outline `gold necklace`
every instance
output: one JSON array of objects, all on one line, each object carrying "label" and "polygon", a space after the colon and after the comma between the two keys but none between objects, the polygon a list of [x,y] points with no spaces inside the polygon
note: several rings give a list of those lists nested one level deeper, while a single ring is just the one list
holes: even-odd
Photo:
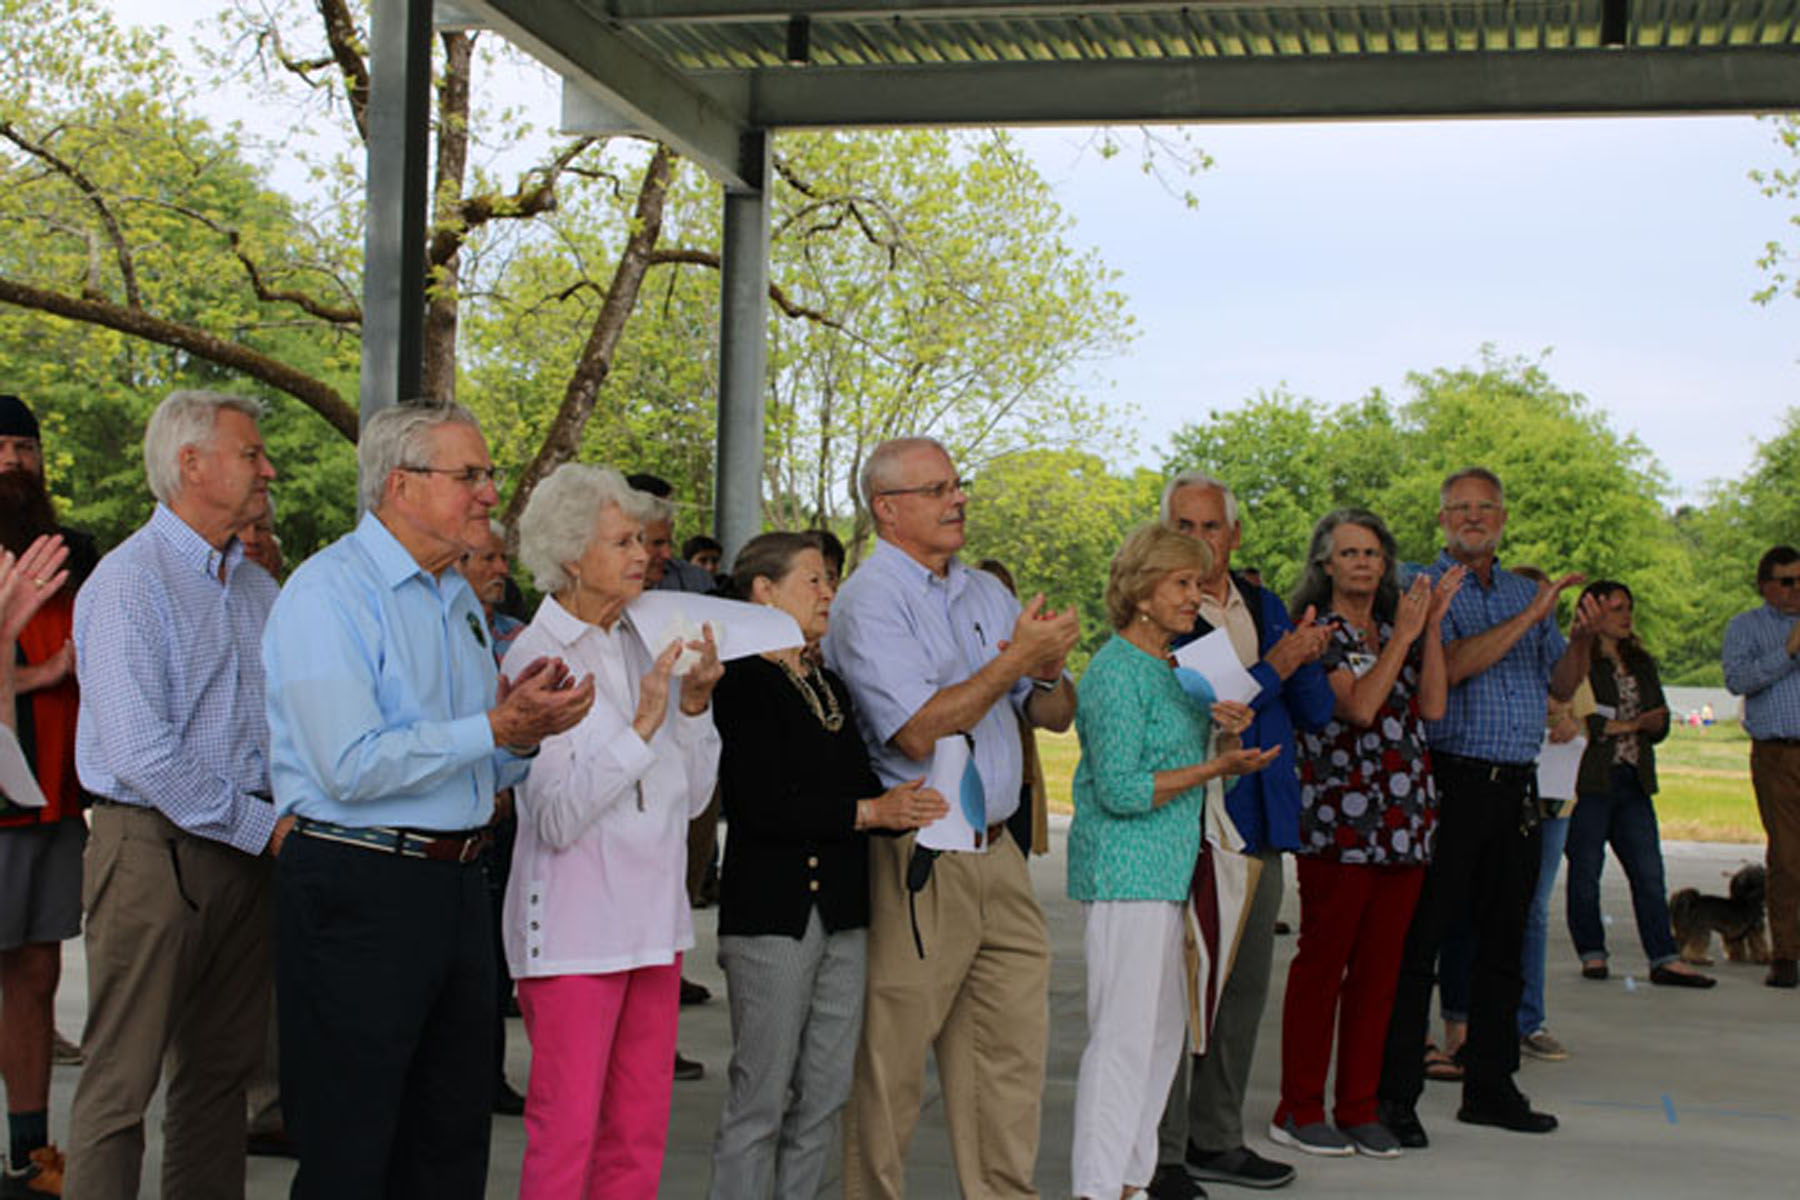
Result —
[{"label": "gold necklace", "polygon": [[785,658],[776,660],[787,677],[800,692],[818,721],[826,731],[835,733],[842,728],[844,717],[836,697],[828,682],[821,676],[817,690],[809,680],[810,672],[803,674],[799,672]]}]

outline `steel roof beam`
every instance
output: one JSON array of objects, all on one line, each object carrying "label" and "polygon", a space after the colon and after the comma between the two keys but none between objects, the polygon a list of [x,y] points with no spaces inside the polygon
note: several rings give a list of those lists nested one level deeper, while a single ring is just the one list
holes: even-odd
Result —
[{"label": "steel roof beam", "polygon": [[740,104],[727,99],[733,89],[730,80],[714,80],[704,89],[650,55],[579,6],[571,2],[546,3],[541,0],[455,0],[458,9],[590,91],[607,110],[620,115],[632,128],[663,141],[731,188],[755,190],[762,186],[760,140],[753,138]]},{"label": "steel roof beam", "polygon": [[749,122],[762,127],[1139,123],[1143,122],[1441,117],[1782,111],[1800,108],[1800,50],[1735,46],[1706,49],[1478,52],[1234,60],[1036,63],[775,70],[750,73]]}]

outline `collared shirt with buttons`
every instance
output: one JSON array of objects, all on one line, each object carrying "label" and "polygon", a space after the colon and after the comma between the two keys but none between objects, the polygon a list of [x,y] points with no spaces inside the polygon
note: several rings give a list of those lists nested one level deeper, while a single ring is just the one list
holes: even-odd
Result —
[{"label": "collared shirt with buttons", "polygon": [[1786,641],[1800,616],[1781,613],[1768,603],[1758,608],[1735,616],[1726,627],[1722,653],[1725,684],[1729,690],[1744,697],[1744,724],[1752,739],[1800,739],[1800,660],[1787,652]]},{"label": "collared shirt with buttons", "polygon": [[[833,606],[824,648],[826,660],[852,691],[872,766],[885,785],[892,786],[924,775],[930,764],[909,758],[890,741],[940,690],[965,682],[999,652],[999,641],[1010,637],[1020,611],[1016,600],[995,577],[952,560],[941,577],[889,542],[879,539],[867,560],[845,582]],[[1002,822],[1017,808],[1023,773],[1023,754],[1017,718],[1032,690],[1029,680],[1021,677],[1005,700],[993,704],[969,732],[974,738],[974,760],[983,782],[988,823]]]},{"label": "collared shirt with buttons", "polygon": [[497,672],[482,610],[467,582],[453,569],[434,577],[424,569],[372,512],[351,533],[304,562],[282,590],[263,638],[275,797],[279,811],[346,826],[455,831],[487,825],[495,792],[522,777],[527,763],[494,744],[487,713],[496,701]]},{"label": "collared shirt with buttons", "polygon": [[[1521,765],[1535,763],[1542,743],[1550,676],[1568,644],[1549,615],[1529,629],[1496,663],[1449,689],[1444,719],[1427,724],[1432,749],[1491,762]],[[1538,584],[1495,565],[1486,584],[1472,571],[1453,599],[1441,626],[1445,645],[1481,633],[1512,618],[1536,600]],[[1426,571],[1434,580],[1457,563],[1446,550]]]},{"label": "collared shirt with buttons", "polygon": [[91,793],[124,804],[154,808],[186,831],[259,855],[269,842],[276,816],[266,798],[269,787],[269,740],[263,717],[265,677],[257,645],[278,590],[272,578],[246,561],[235,538],[220,552],[171,510],[159,503],[150,520],[103,559],[76,598],[73,632],[81,699],[76,738],[76,765],[82,784]]},{"label": "collared shirt with buttons", "polygon": [[508,653],[504,669],[511,675],[544,654],[562,658],[577,677],[592,674],[597,683],[595,704],[577,727],[543,741],[528,778],[516,790],[518,832],[503,914],[503,940],[513,978],[614,972],[666,964],[695,943],[685,885],[686,837],[690,820],[706,809],[717,776],[720,742],[709,710],[693,717],[679,712],[680,686],[670,688],[667,715],[647,744],[632,727],[641,681],[655,659],[626,613],[609,630],[580,620],[549,596]]}]

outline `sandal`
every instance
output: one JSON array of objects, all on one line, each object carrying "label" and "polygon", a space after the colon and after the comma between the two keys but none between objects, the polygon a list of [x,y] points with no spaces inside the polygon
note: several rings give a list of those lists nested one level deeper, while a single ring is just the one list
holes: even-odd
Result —
[{"label": "sandal", "polygon": [[1464,1069],[1454,1056],[1446,1053],[1433,1043],[1427,1043],[1424,1055],[1424,1075],[1426,1079],[1443,1082],[1461,1082],[1464,1077]]}]

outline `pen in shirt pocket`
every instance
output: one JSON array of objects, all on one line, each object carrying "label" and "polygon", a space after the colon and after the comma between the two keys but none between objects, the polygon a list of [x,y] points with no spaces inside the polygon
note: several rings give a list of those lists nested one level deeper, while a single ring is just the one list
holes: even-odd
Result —
[{"label": "pen in shirt pocket", "polygon": [[985,648],[987,644],[985,638],[985,634],[979,621],[974,621],[973,626],[974,630],[982,646]]}]

